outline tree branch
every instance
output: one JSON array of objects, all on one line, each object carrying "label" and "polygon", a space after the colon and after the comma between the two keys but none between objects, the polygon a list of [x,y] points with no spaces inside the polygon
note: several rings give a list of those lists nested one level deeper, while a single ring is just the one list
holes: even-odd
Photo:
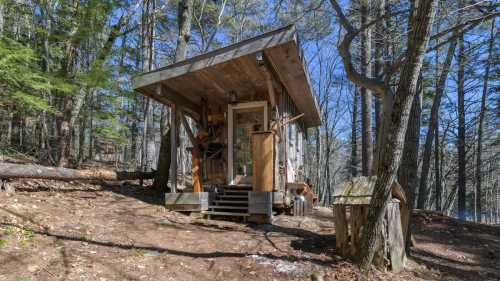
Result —
[{"label": "tree branch", "polygon": [[332,6],[335,10],[340,23],[344,28],[347,31],[338,47],[339,53],[342,59],[345,71],[347,76],[351,81],[360,86],[370,90],[377,96],[381,98],[391,93],[390,88],[385,85],[384,81],[377,78],[370,78],[360,74],[355,68],[352,62],[352,57],[350,51],[351,44],[355,37],[363,30],[374,24],[376,21],[371,22],[357,30],[353,26],[346,17],[336,0],[330,0]]},{"label": "tree branch", "polygon": [[[498,11],[478,18],[472,19],[456,25],[440,32],[435,34],[430,37],[430,40],[435,40],[447,34],[456,30],[458,30],[467,26],[468,25],[472,25],[466,28],[468,30],[491,18],[493,18],[500,15],[500,11]],[[461,31],[463,32],[458,33],[458,36],[462,34],[465,31]]]}]

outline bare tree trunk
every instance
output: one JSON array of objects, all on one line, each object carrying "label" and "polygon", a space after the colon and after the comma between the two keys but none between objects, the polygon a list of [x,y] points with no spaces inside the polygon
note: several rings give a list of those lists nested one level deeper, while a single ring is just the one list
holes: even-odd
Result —
[{"label": "bare tree trunk", "polygon": [[94,133],[93,135],[94,129],[94,95],[92,92],[90,96],[89,107],[89,135],[88,154],[88,158],[92,161],[95,159],[94,154],[95,151],[94,146]]},{"label": "bare tree trunk", "polygon": [[[353,95],[353,106],[352,117],[351,140],[351,174],[352,178],[357,176],[358,168],[358,161],[357,150],[358,148],[357,141],[358,135],[357,137],[358,125],[358,87],[354,86],[355,89]],[[318,163],[318,169],[319,167],[319,161]]]},{"label": "bare tree trunk", "polygon": [[440,170],[441,172],[440,165],[440,154],[439,133],[439,124],[437,124],[435,132],[434,157],[435,163],[434,161],[435,183],[435,188],[436,196],[435,201],[436,211],[441,212],[442,210],[442,182],[441,175]]},{"label": "bare tree trunk", "polygon": [[[385,33],[387,21],[385,20],[380,20],[385,17],[386,9],[386,0],[378,0],[376,10],[376,18],[379,19],[376,24],[375,29],[375,36],[373,36],[375,49],[374,52],[373,77],[382,77],[385,64],[384,59],[384,54],[386,50],[384,48],[384,43],[386,34]],[[379,150],[379,146],[382,139],[382,133],[383,111],[383,104],[381,98],[377,97],[374,98],[375,104],[375,147],[374,151],[375,159],[372,161],[378,161]],[[375,169],[372,173],[376,173]]]},{"label": "bare tree trunk", "polygon": [[9,128],[10,126],[10,145],[16,148],[16,149],[20,149],[21,147],[22,142],[21,131],[22,131],[21,124],[21,118],[20,113],[17,108],[16,110],[14,107],[14,111],[11,115],[10,122]]},{"label": "bare tree trunk", "polygon": [[403,153],[401,163],[398,174],[398,181],[405,191],[407,198],[407,204],[401,211],[402,222],[406,222],[406,225],[402,225],[404,236],[406,239],[406,250],[409,251],[410,231],[411,211],[414,206],[414,200],[418,182],[418,155],[420,140],[421,108],[421,101],[423,94],[423,82],[421,77],[419,80],[419,88],[412,104],[410,115],[408,122],[408,128],[405,137]]},{"label": "bare tree trunk", "polygon": [[5,22],[4,17],[4,5],[3,1],[1,2],[0,3],[0,38],[3,34],[4,28],[4,20]]},{"label": "bare tree trunk", "polygon": [[71,117],[71,101],[70,97],[63,97],[63,108],[61,120],[60,120],[58,129],[59,133],[59,154],[58,167],[66,167],[69,163],[69,146],[71,142],[71,134],[69,121]]},{"label": "bare tree trunk", "polygon": [[[191,24],[193,13],[193,0],[180,0],[178,3],[178,27],[179,27],[177,44],[175,58],[175,62],[181,61],[185,59],[187,54],[187,47],[190,37]],[[171,158],[170,147],[171,140],[170,129],[165,133],[161,138],[160,151],[158,161],[157,176],[155,179],[154,186],[164,191],[168,183]]]},{"label": "bare tree trunk", "polygon": [[[142,18],[142,23],[143,27],[142,32],[142,60],[143,64],[142,67],[143,71],[151,71],[154,67],[154,47],[155,25],[155,8],[156,0],[146,0],[144,3]],[[144,124],[143,129],[141,163],[143,171],[151,171],[153,162],[154,150],[154,130],[153,117],[154,111],[152,101],[147,98],[144,99],[143,116],[143,120]]]},{"label": "bare tree trunk", "polygon": [[178,25],[179,29],[175,59],[176,62],[185,59],[187,52],[187,45],[190,39],[191,24],[193,12],[193,4],[194,0],[180,0],[178,6]]},{"label": "bare tree trunk", "polygon": [[316,139],[316,180],[315,185],[318,192],[319,194],[321,183],[320,179],[321,171],[320,165],[321,157],[321,139],[319,126],[315,128],[316,134],[315,133]]},{"label": "bare tree trunk", "polygon": [[[372,126],[371,117],[372,119],[372,96],[370,91],[365,88],[361,87],[360,92],[362,103],[362,174],[369,177],[372,173],[373,151]],[[365,76],[370,77],[371,69],[371,28],[367,28],[362,31],[361,40],[361,73]],[[370,20],[370,0],[361,0],[361,25],[366,25]]]},{"label": "bare tree trunk", "polygon": [[439,109],[449,71],[457,43],[454,39],[450,44],[447,51],[447,55],[436,85],[436,92],[433,100],[428,130],[425,140],[422,162],[422,169],[420,178],[419,193],[417,205],[417,209],[424,209],[427,201],[428,195],[427,180],[430,168],[430,164],[432,151],[432,145],[434,137],[433,135],[436,129],[438,123]]},{"label": "bare tree trunk", "polygon": [[476,221],[481,223],[482,219],[482,205],[481,201],[482,197],[482,173],[481,169],[482,163],[482,142],[484,122],[486,111],[486,103],[488,92],[488,84],[490,68],[492,57],[494,39],[495,27],[495,20],[492,20],[490,32],[490,37],[488,45],[488,59],[487,57],[483,81],[483,85],[481,101],[481,107],[479,115],[478,128],[477,134],[478,136],[477,144],[476,163],[476,204],[477,212]]},{"label": "bare tree trunk", "polygon": [[420,1],[416,4],[409,21],[409,30],[406,60],[402,68],[399,82],[395,96],[394,104],[389,121],[387,134],[384,134],[384,140],[381,146],[381,157],[376,182],[372,199],[370,204],[367,223],[363,235],[363,245],[360,257],[360,266],[363,271],[368,271],[371,265],[380,237],[382,222],[388,201],[391,194],[391,188],[395,179],[400,162],[403,150],[406,131],[413,100],[417,90],[417,82],[423,62],[430,35],[430,30],[434,20],[435,10],[438,2],[437,0]]},{"label": "bare tree trunk", "polygon": [[465,134],[465,91],[464,87],[465,79],[465,56],[464,35],[461,35],[458,40],[458,71],[457,78],[458,114],[458,136],[457,140],[458,160],[458,177],[457,181],[458,189],[458,215],[459,219],[464,220],[466,219],[466,161]]},{"label": "bare tree trunk", "polygon": [[85,111],[80,121],[79,128],[79,137],[78,154],[76,163],[78,165],[84,161],[85,157],[85,146],[86,148],[85,141],[85,133],[87,125],[87,119],[88,119],[87,115],[87,111]]}]

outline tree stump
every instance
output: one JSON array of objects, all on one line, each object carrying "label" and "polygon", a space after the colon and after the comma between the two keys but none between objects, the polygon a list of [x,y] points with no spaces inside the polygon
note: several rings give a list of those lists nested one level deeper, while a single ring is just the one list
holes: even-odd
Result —
[{"label": "tree stump", "polygon": [[[336,247],[343,256],[349,256],[354,259],[358,258],[363,246],[362,239],[365,228],[368,222],[368,210],[376,177],[369,178],[363,177],[355,178],[351,181],[346,183],[342,192],[334,195],[333,212],[334,212],[336,235]],[[375,245],[375,254],[373,260],[373,265],[383,271],[389,269],[393,272],[401,272],[404,268],[405,257],[404,238],[400,208],[401,201],[398,197],[404,200],[404,196],[399,194],[400,186],[396,186],[393,190],[393,197],[388,203],[382,224],[379,230],[379,240],[377,245]]]}]

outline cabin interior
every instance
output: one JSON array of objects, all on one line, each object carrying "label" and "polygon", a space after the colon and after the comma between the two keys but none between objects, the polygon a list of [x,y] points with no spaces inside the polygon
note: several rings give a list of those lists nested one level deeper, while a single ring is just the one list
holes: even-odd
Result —
[{"label": "cabin interior", "polygon": [[[241,214],[251,214],[252,196],[257,196],[268,214],[274,208],[283,207],[289,203],[286,198],[290,189],[305,189],[304,169],[307,129],[321,124],[321,119],[317,103],[310,85],[307,71],[294,26],[289,26],[152,71],[134,77],[134,88],[141,93],[171,107],[171,158],[170,185],[172,193],[166,195],[167,208],[208,212],[239,210]],[[177,151],[179,144],[179,129],[181,125],[185,127],[191,141],[193,194],[177,193]],[[218,199],[243,199],[248,196],[247,208],[237,209],[238,203],[225,205],[235,209],[211,208]],[[236,202],[237,200],[219,200]]]}]

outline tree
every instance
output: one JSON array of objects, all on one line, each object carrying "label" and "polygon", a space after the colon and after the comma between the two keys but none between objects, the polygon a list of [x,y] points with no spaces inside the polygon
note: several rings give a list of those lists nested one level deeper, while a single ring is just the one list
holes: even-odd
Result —
[{"label": "tree", "polygon": [[359,96],[357,87],[354,87],[353,98],[352,121],[351,128],[351,174],[352,178],[357,176],[358,166],[358,159],[357,153],[358,147],[357,143],[358,119],[358,110]]},{"label": "tree", "polygon": [[[176,62],[186,59],[187,49],[187,45],[190,39],[191,24],[193,13],[193,0],[182,0],[178,2],[178,28],[177,45],[175,53],[175,62]],[[155,187],[160,190],[166,191],[169,178],[169,173],[171,162],[171,153],[170,149],[171,137],[171,132],[169,128],[163,133],[161,140],[160,151],[158,161],[158,172],[154,182]],[[171,114],[175,114],[175,112],[171,112]]]},{"label": "tree", "polygon": [[477,134],[477,140],[476,163],[476,215],[475,220],[481,223],[482,219],[482,212],[483,210],[481,201],[482,199],[482,172],[481,168],[482,164],[483,140],[483,131],[485,119],[486,109],[486,103],[488,92],[488,83],[490,72],[490,66],[493,56],[492,58],[493,47],[495,35],[495,20],[492,20],[491,23],[490,33],[490,37],[488,41],[488,55],[486,60],[484,73],[482,93],[481,100],[481,104],[478,123]]},{"label": "tree", "polygon": [[[340,22],[346,31],[344,38],[338,48],[343,60],[345,71],[349,79],[360,86],[369,88],[381,96],[383,103],[384,116],[383,133],[384,137],[380,145],[380,160],[377,171],[377,178],[368,214],[368,222],[363,233],[363,245],[360,257],[360,268],[366,271],[370,268],[381,230],[381,225],[394,180],[400,163],[408,121],[412,104],[417,88],[417,83],[430,35],[430,30],[433,23],[436,7],[438,1],[416,1],[408,19],[408,31],[407,48],[401,68],[399,81],[394,96],[391,90],[383,81],[365,76],[357,72],[354,68],[349,49],[352,40],[361,31],[355,29],[344,15],[337,1],[330,0]],[[369,26],[361,26],[362,29]]]},{"label": "tree", "polygon": [[[366,87],[361,87],[360,92],[362,109],[362,174],[369,177],[372,173],[373,153],[372,120],[372,96],[370,91]],[[361,60],[360,64],[361,74],[368,77],[371,76],[371,69],[372,67],[371,60],[371,27],[366,27],[361,32]],[[361,16],[361,26],[366,26],[370,19],[370,12],[371,0],[361,0],[360,12]]]},{"label": "tree", "polygon": [[[457,43],[457,39],[452,39],[448,48],[446,57],[439,76],[436,83],[436,88],[431,110],[431,114],[427,134],[425,140],[422,161],[422,168],[421,172],[417,206],[420,209],[424,209],[428,197],[427,180],[430,168],[430,160],[432,152],[432,145],[434,138],[434,134],[438,125],[439,109],[442,97],[444,93],[449,71],[451,66]],[[451,36],[454,37],[456,33]]]},{"label": "tree", "polygon": [[466,62],[464,40],[464,36],[463,34],[459,36],[458,43],[458,57],[457,90],[458,102],[457,106],[458,116],[458,135],[457,140],[458,162],[458,175],[457,179],[458,193],[458,215],[459,219],[466,220],[466,152],[465,141],[466,143],[465,134],[465,90],[465,66]]}]

